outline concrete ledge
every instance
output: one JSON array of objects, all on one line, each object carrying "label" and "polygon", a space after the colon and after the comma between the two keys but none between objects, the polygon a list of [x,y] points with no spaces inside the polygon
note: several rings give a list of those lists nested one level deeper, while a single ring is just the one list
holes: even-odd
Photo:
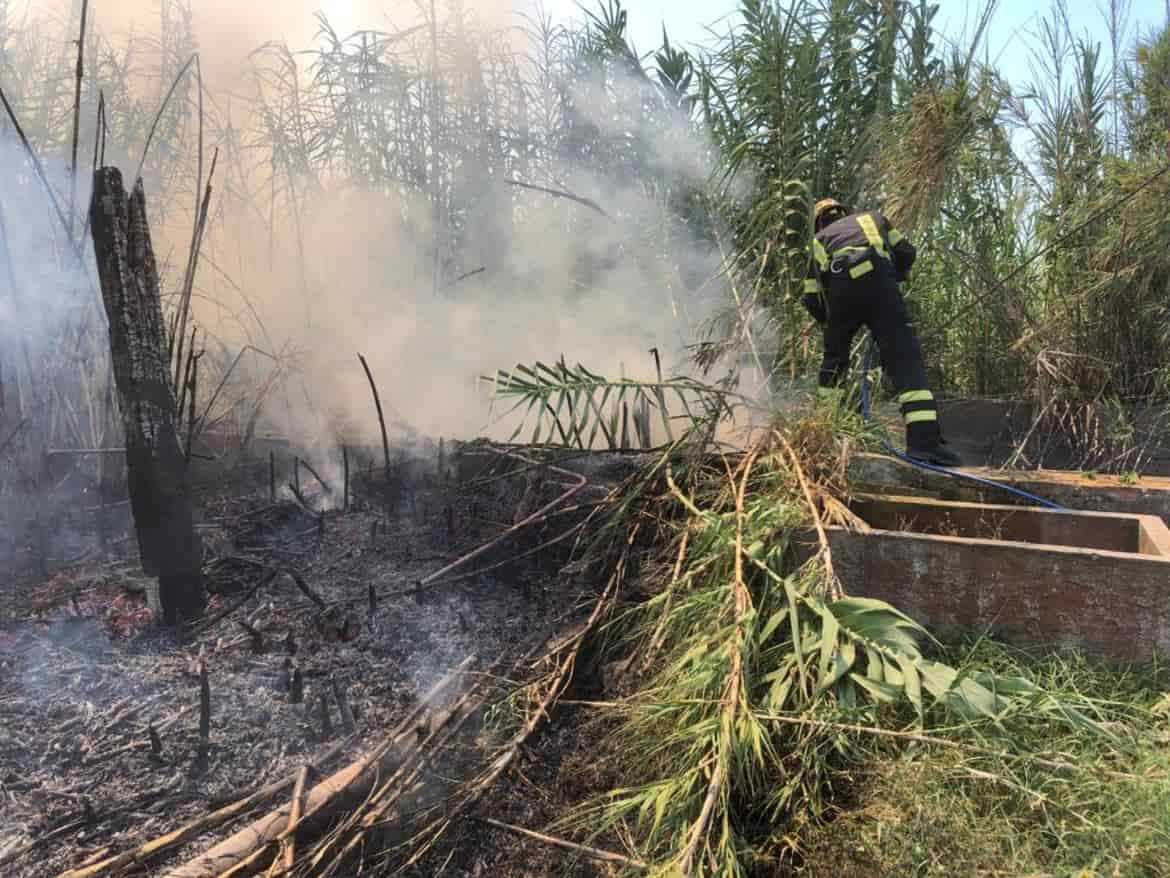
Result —
[{"label": "concrete ledge", "polygon": [[[1135,483],[1123,483],[1119,477],[1102,475],[1090,477],[1080,473],[1060,471],[1023,471],[964,468],[963,472],[1005,483],[1070,509],[1112,513],[1155,515],[1170,523],[1170,477],[1143,476]],[[927,496],[945,500],[1013,505],[1024,505],[1026,501],[1008,492],[981,486],[945,475],[922,470],[891,457],[865,454],[856,456],[851,463],[851,476],[858,489],[869,492]]]},{"label": "concrete ledge", "polygon": [[1042,508],[946,501],[891,495],[871,495],[855,498],[850,508],[871,526],[878,529],[1018,542],[1170,557],[1170,531],[1159,517],[1143,515],[1087,512],[1067,512]]},{"label": "concrete ledge", "polygon": [[828,534],[835,568],[848,593],[885,600],[927,626],[933,633],[986,633],[1019,645],[1061,649],[1072,648],[1118,662],[1148,661],[1156,656],[1170,656],[1170,558],[1157,556],[990,539],[873,530],[868,535],[830,527]]}]

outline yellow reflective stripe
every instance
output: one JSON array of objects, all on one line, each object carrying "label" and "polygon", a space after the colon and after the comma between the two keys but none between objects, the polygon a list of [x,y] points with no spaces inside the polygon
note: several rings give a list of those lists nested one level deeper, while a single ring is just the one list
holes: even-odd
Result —
[{"label": "yellow reflective stripe", "polygon": [[822,271],[828,270],[829,256],[824,246],[819,240],[814,238],[813,243],[813,248],[814,258]]},{"label": "yellow reflective stripe", "polygon": [[898,395],[897,400],[898,404],[933,401],[934,397],[931,391],[927,389],[925,390],[913,390],[904,392]]},{"label": "yellow reflective stripe", "polygon": [[938,414],[935,409],[921,411],[913,411],[905,414],[904,418],[905,424],[910,424],[922,422],[938,421]]},{"label": "yellow reflective stripe", "polygon": [[878,230],[872,214],[866,213],[856,217],[858,223],[871,246],[883,257],[889,258],[884,242]]},{"label": "yellow reflective stripe", "polygon": [[851,278],[856,279],[865,275],[872,271],[874,267],[871,260],[865,260],[849,270],[849,274]]},{"label": "yellow reflective stripe", "polygon": [[813,279],[805,279],[803,289],[806,294],[814,294],[818,292],[820,288],[818,280]]},{"label": "yellow reflective stripe", "polygon": [[905,236],[903,235],[896,229],[891,228],[887,235],[889,243],[891,247],[895,246],[903,240]]}]

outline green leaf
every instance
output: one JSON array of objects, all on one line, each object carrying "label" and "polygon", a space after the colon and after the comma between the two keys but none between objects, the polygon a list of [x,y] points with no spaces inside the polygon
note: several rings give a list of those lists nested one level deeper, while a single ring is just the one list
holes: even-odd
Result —
[{"label": "green leaf", "polygon": [[873,679],[855,672],[849,674],[849,679],[868,694],[874,700],[881,703],[894,703],[902,696],[903,692],[902,688]]},{"label": "green leaf", "polygon": [[923,660],[918,663],[923,684],[929,693],[936,699],[942,701],[958,677],[958,673],[954,668],[937,662]]},{"label": "green leaf", "polygon": [[827,685],[824,681],[829,678],[832,662],[832,658],[836,649],[839,630],[839,625],[835,616],[825,606],[818,606],[817,610],[822,621],[820,641],[820,656],[819,663],[818,684],[822,689]]},{"label": "green leaf", "polygon": [[790,694],[793,680],[791,669],[780,678],[775,681],[768,695],[768,709],[774,712],[779,712],[783,710]]},{"label": "green leaf", "polygon": [[915,708],[918,718],[918,723],[921,728],[924,722],[924,711],[921,690],[920,675],[913,661],[905,656],[900,655],[896,656],[903,678],[903,686],[907,697]]},{"label": "green leaf", "polygon": [[759,637],[759,641],[761,645],[767,644],[776,629],[787,618],[787,613],[785,609],[781,609],[775,613],[769,618],[760,632]]},{"label": "green leaf", "polygon": [[802,638],[803,634],[799,619],[797,596],[790,577],[786,577],[783,581],[788,603],[788,609],[792,644],[799,671],[802,689],[807,691],[808,685],[804,653],[802,646]]}]

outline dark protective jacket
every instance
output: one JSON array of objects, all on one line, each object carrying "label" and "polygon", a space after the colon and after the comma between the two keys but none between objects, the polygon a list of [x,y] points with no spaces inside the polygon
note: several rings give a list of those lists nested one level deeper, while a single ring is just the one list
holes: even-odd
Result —
[{"label": "dark protective jacket", "polygon": [[916,248],[879,212],[863,212],[849,215],[830,224],[814,236],[812,256],[804,286],[803,304],[819,323],[824,323],[827,316],[825,296],[841,289],[848,284],[884,279],[899,283],[908,277],[916,256]]}]

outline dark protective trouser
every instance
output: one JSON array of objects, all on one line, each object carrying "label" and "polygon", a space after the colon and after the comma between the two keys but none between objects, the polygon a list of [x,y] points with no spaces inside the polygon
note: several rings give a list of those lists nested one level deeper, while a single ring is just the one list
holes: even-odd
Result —
[{"label": "dark protective trouser", "polygon": [[906,426],[907,447],[917,450],[935,448],[941,440],[936,403],[929,388],[919,340],[911,325],[903,296],[891,272],[879,270],[859,279],[835,278],[826,294],[826,320],[823,326],[824,355],[819,377],[820,387],[827,389],[840,387],[847,375],[852,344],[858,331],[864,326],[869,329],[879,349],[881,367],[893,382]]}]

